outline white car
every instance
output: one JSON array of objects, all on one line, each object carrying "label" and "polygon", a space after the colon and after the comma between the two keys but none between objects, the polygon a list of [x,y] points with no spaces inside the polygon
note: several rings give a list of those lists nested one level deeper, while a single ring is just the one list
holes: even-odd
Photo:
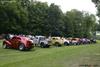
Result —
[{"label": "white car", "polygon": [[50,46],[49,43],[48,39],[44,36],[36,36],[33,38],[33,42],[35,46],[45,47],[43,48],[48,47]]},{"label": "white car", "polygon": [[70,45],[70,40],[64,38],[64,44],[65,46]]}]

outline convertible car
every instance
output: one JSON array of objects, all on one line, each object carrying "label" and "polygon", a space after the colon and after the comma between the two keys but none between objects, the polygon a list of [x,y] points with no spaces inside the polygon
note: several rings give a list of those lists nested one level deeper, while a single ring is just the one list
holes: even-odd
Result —
[{"label": "convertible car", "polygon": [[19,49],[21,51],[26,50],[30,50],[32,47],[32,43],[27,37],[19,36],[15,36],[10,39],[6,40],[3,41],[3,48],[6,48],[4,49],[8,48],[12,48]]}]

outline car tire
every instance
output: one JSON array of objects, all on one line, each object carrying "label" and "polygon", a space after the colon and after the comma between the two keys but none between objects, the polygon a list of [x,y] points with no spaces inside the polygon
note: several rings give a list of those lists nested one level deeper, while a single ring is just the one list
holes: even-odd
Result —
[{"label": "car tire", "polygon": [[21,52],[22,51],[26,49],[25,48],[24,44],[20,44],[18,48]]},{"label": "car tire", "polygon": [[5,49],[10,48],[6,45],[8,44],[3,44],[3,48]]},{"label": "car tire", "polygon": [[70,45],[66,42],[64,42],[64,45],[66,46]]},{"label": "car tire", "polygon": [[76,45],[76,43],[73,43],[73,45]]},{"label": "car tire", "polygon": [[40,47],[43,48],[45,48],[43,41],[41,44],[40,42]]}]

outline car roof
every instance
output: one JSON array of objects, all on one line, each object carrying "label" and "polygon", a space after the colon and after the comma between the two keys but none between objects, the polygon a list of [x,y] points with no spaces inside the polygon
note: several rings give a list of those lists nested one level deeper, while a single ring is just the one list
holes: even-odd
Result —
[{"label": "car roof", "polygon": [[27,39],[28,41],[28,38],[23,36],[15,36],[12,38],[16,37],[22,39]]},{"label": "car roof", "polygon": [[37,37],[46,37],[44,36],[34,36]]}]

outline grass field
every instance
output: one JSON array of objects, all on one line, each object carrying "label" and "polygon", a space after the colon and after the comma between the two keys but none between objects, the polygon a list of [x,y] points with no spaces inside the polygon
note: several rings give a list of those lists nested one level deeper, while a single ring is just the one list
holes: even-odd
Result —
[{"label": "grass field", "polygon": [[[100,67],[100,43],[96,43],[98,44],[83,45],[77,46],[65,46],[61,47],[45,48],[46,49],[40,48],[36,48],[36,47],[34,48],[30,51],[23,52],[22,50],[22,52],[17,50],[11,49],[4,49],[0,46],[0,67]],[[2,44],[2,41],[0,41],[0,45]]]}]

